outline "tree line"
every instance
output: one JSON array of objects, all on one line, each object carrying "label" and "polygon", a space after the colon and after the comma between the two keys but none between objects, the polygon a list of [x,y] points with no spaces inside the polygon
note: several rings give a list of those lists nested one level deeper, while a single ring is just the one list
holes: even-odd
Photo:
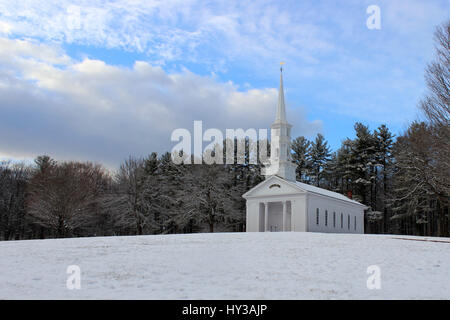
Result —
[{"label": "tree line", "polygon": [[[122,163],[117,171],[110,171],[100,164],[73,161],[59,162],[46,155],[37,157],[32,165],[0,161],[0,240],[65,237],[131,235],[229,231],[236,232],[245,231],[245,202],[241,195],[265,179],[261,175],[262,164],[249,164],[247,147],[246,162],[242,164],[206,165],[177,165],[172,162],[170,152],[160,155],[153,153],[144,158],[130,157]],[[435,35],[437,57],[426,68],[425,75],[428,91],[419,104],[424,116],[424,120],[411,123],[407,129],[397,137],[384,124],[373,130],[361,123],[354,124],[355,138],[343,140],[339,150],[332,151],[323,135],[319,134],[311,141],[304,137],[298,137],[292,141],[292,159],[297,165],[297,180],[341,193],[363,203],[370,208],[365,215],[365,233],[388,233],[433,236],[450,236],[448,203],[450,179],[449,147],[450,135],[449,118],[450,21],[437,28]]]},{"label": "tree line", "polygon": [[170,154],[166,153],[158,157],[155,152],[144,158],[131,157],[124,161],[117,172],[111,172],[101,165],[88,162],[58,162],[47,156],[38,156],[31,167],[22,163],[0,162],[0,238],[4,240],[62,237],[130,235],[227,231],[245,231],[245,203],[241,197],[243,193],[263,180],[259,173],[259,165],[173,165]]}]

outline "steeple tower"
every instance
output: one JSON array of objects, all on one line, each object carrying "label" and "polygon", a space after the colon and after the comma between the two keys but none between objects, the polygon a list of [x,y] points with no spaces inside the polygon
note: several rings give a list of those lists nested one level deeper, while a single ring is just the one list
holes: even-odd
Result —
[{"label": "steeple tower", "polygon": [[280,71],[280,83],[276,116],[275,121],[271,126],[271,155],[269,163],[265,164],[265,168],[263,168],[262,174],[266,176],[266,179],[274,175],[290,181],[296,181],[296,165],[292,161],[290,149],[291,147],[291,139],[290,134],[292,126],[287,122],[284,97],[283,78],[283,70],[281,66]]},{"label": "steeple tower", "polygon": [[284,100],[284,90],[283,86],[282,67],[280,67],[280,82],[278,99],[277,112],[276,116],[275,123],[279,122],[282,123],[286,123],[285,101]]}]

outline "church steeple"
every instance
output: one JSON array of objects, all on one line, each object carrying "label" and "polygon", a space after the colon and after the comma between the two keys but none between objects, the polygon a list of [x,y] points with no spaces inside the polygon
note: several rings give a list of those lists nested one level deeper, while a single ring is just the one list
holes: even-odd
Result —
[{"label": "church steeple", "polygon": [[281,66],[280,69],[280,83],[279,88],[278,99],[277,112],[275,122],[286,123],[286,115],[285,106],[284,95],[283,80],[283,76],[282,72],[283,70]]},{"label": "church steeple", "polygon": [[290,133],[292,126],[287,122],[286,115],[284,96],[283,79],[282,68],[280,68],[280,83],[276,116],[275,122],[271,126],[271,155],[269,163],[265,164],[265,169],[264,167],[262,173],[267,178],[271,176],[276,175],[284,179],[292,181],[296,181],[296,165],[292,162],[291,155],[291,140]]}]

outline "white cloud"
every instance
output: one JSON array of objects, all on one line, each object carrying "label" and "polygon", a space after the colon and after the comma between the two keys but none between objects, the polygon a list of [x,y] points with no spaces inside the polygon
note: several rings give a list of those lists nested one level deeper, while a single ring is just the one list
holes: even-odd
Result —
[{"label": "white cloud", "polygon": [[255,2],[251,3],[227,1],[209,2],[199,1],[114,1],[105,5],[104,1],[48,1],[26,0],[10,5],[8,0],[0,0],[0,16],[13,27],[15,34],[21,36],[36,37],[44,40],[125,49],[148,54],[152,60],[179,61],[201,61],[205,58],[202,54],[203,50],[213,51],[219,60],[225,58],[231,61],[235,59],[283,59],[288,57],[294,60],[300,59],[311,62],[317,62],[314,53],[333,49],[331,34],[323,29],[307,22],[304,16],[309,13],[301,7],[291,11],[287,8],[281,9],[273,2]]},{"label": "white cloud", "polygon": [[7,23],[3,21],[0,21],[0,34],[3,33],[3,34],[7,34],[11,33],[12,28],[11,24]]},{"label": "white cloud", "polygon": [[[152,151],[169,151],[174,144],[170,142],[171,132],[178,127],[192,130],[193,120],[202,120],[205,128],[267,128],[273,120],[276,106],[277,89],[241,89],[231,82],[223,83],[211,77],[199,76],[187,70],[177,73],[168,74],[160,67],[138,60],[132,68],[113,66],[99,60],[86,59],[78,61],[69,58],[60,48],[27,41],[0,38],[0,137],[0,152],[18,157],[33,157],[40,154],[47,153],[59,159],[77,159],[101,161],[110,165],[115,165],[130,154],[145,155]],[[319,131],[322,123],[306,121],[301,108],[290,109],[291,121],[299,133],[310,134]]]},{"label": "white cloud", "polygon": [[[14,44],[21,59],[0,50],[0,58],[4,60],[3,72],[16,81],[20,79],[35,83],[30,89],[33,94],[49,92],[51,99],[68,99],[71,109],[91,106],[85,113],[94,112],[107,118],[110,113],[123,118],[123,109],[116,107],[121,103],[126,105],[127,117],[141,117],[150,123],[155,131],[165,122],[171,125],[186,123],[204,115],[214,127],[233,121],[245,126],[255,125],[232,115],[239,101],[245,101],[250,106],[247,115],[251,121],[267,124],[255,114],[256,107],[263,108],[274,94],[270,89],[256,91],[217,81],[208,77],[199,77],[187,71],[175,71],[168,73],[154,66],[164,66],[165,70],[179,70],[188,65],[205,73],[217,74],[223,79],[265,83],[276,76],[278,61],[285,61],[290,78],[288,83],[294,90],[290,96],[307,103],[311,114],[321,119],[324,112],[348,116],[348,121],[375,121],[399,124],[415,116],[416,104],[424,87],[423,70],[433,53],[432,34],[435,26],[446,18],[449,6],[447,0],[379,0],[377,4],[381,7],[382,30],[376,31],[366,29],[366,7],[374,3],[370,0],[349,0],[341,4],[333,4],[326,0],[291,2],[269,1],[139,0],[119,0],[106,3],[102,0],[18,1],[0,0],[0,32],[14,38],[37,39],[48,44],[50,49],[28,40]],[[57,48],[62,44],[86,45],[90,48],[110,48],[141,53],[150,64],[140,63],[131,68],[120,68],[95,60],[73,61]],[[164,117],[164,121],[151,120],[155,117],[147,110],[153,110]],[[149,87],[134,87],[128,83],[145,81]],[[26,59],[27,46],[40,46]],[[205,101],[213,101],[213,108],[198,107]],[[299,124],[306,118],[298,111],[296,115]],[[172,107],[186,104],[186,109]],[[13,59],[15,63],[7,63],[5,59]]]}]

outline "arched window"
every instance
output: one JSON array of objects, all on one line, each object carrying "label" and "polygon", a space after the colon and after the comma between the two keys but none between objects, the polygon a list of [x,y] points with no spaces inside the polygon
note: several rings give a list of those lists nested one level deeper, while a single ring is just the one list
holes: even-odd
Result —
[{"label": "arched window", "polygon": [[325,211],[325,226],[329,225],[328,224],[328,213],[326,209]]},{"label": "arched window", "polygon": [[336,225],[336,212],[333,212],[333,226],[335,229]]},{"label": "arched window", "polygon": [[319,225],[319,208],[317,208],[316,211],[316,225]]}]

